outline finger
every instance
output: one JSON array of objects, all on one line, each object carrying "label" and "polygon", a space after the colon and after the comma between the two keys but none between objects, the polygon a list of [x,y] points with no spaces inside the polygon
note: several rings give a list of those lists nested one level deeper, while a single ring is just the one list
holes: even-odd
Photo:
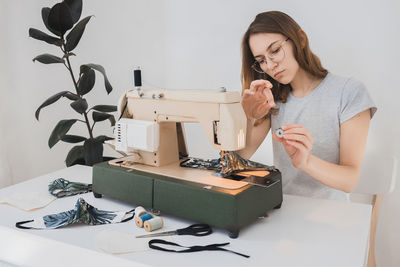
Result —
[{"label": "finger", "polygon": [[312,143],[305,135],[291,134],[287,134],[285,133],[283,137],[285,140],[290,141],[296,141],[303,144],[309,152],[312,148]]},{"label": "finger", "polygon": [[247,98],[253,96],[255,93],[249,90],[250,89],[245,89],[243,92],[242,98],[246,98],[245,97]]},{"label": "finger", "polygon": [[265,87],[271,87],[272,89],[272,85],[269,81],[265,80],[257,80],[253,81],[250,85],[250,91],[255,91],[253,92],[261,90]]},{"label": "finger", "polygon": [[304,128],[303,125],[299,124],[289,124],[282,126],[283,131],[284,130],[288,130],[292,128]]},{"label": "finger", "polygon": [[287,140],[286,142],[288,142],[286,143],[304,152],[306,152],[306,149],[304,145],[300,143],[295,141],[291,141]]},{"label": "finger", "polygon": [[271,90],[269,89],[264,89],[264,93],[267,99],[267,101],[266,99],[267,103],[271,106],[269,107],[275,107],[276,105],[274,101],[274,98]]},{"label": "finger", "polygon": [[306,136],[311,142],[312,144],[313,142],[313,138],[311,134],[306,128],[302,127],[298,128],[293,128],[286,130],[284,130],[285,134],[300,134]]}]

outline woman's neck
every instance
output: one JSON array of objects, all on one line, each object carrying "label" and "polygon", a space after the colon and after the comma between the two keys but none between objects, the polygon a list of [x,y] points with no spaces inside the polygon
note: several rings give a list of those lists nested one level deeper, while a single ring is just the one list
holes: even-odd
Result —
[{"label": "woman's neck", "polygon": [[290,84],[292,88],[292,95],[299,98],[304,97],[311,93],[320,83],[323,79],[322,78],[318,78],[313,76],[304,70],[300,68],[299,69],[296,75]]}]

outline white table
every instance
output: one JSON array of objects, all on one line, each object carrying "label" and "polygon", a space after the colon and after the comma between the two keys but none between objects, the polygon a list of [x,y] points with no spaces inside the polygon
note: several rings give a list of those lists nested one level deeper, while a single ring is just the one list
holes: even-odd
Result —
[{"label": "white table", "polygon": [[[45,208],[30,212],[23,211],[5,204],[0,204],[0,267],[1,261],[17,265],[42,266],[111,266],[139,266],[143,265],[160,266],[323,266],[363,266],[365,261],[368,241],[371,211],[370,205],[352,203],[329,200],[324,200],[285,195],[281,209],[271,211],[268,217],[261,219],[241,230],[237,239],[230,239],[225,231],[216,229],[213,234],[206,237],[176,236],[169,240],[188,246],[230,242],[226,248],[249,255],[248,259],[227,252],[217,251],[207,251],[181,254],[152,250],[116,256],[102,252],[95,245],[95,236],[103,230],[113,230],[137,235],[146,233],[143,229],[137,228],[133,221],[123,223],[94,226],[76,225],[54,230],[20,230],[15,227],[15,222],[73,209],[76,200],[81,197],[96,208],[104,210],[130,210],[134,206],[104,197],[100,199],[94,198],[92,193],[58,199]],[[91,183],[91,167],[77,165],[21,183],[0,190],[0,197],[17,192],[47,191],[48,184],[53,180],[61,177],[71,181]],[[171,230],[188,226],[192,222],[179,219],[171,216],[163,215],[165,226],[162,230]]]}]

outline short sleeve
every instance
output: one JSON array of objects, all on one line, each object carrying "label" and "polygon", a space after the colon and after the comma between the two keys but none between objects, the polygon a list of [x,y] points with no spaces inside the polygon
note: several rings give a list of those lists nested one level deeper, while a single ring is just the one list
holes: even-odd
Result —
[{"label": "short sleeve", "polygon": [[377,110],[377,108],[371,98],[364,84],[356,80],[351,78],[345,84],[342,93],[339,118],[340,124],[344,123],[344,122],[353,117],[359,113],[368,109],[370,109],[370,114],[372,118]]}]

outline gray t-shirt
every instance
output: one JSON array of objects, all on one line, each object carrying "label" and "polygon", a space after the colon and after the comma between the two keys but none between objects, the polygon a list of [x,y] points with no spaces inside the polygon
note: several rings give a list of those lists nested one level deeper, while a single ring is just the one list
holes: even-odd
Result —
[{"label": "gray t-shirt", "polygon": [[[352,78],[346,78],[334,75],[329,73],[318,86],[309,95],[299,98],[289,94],[288,98],[286,103],[277,103],[277,108],[279,108],[279,114],[271,116],[271,131],[273,132],[281,126],[289,124],[301,124],[310,132],[314,140],[311,154],[324,160],[332,163],[339,164],[340,156],[339,150],[340,140],[340,125],[360,112],[370,109],[371,115],[371,119],[376,111],[376,107],[371,99],[365,86],[358,81]],[[346,193],[326,186],[293,166],[289,157],[281,143],[273,140],[273,145],[274,165],[282,172],[283,193],[319,198],[338,199],[344,200],[348,197]]]}]

